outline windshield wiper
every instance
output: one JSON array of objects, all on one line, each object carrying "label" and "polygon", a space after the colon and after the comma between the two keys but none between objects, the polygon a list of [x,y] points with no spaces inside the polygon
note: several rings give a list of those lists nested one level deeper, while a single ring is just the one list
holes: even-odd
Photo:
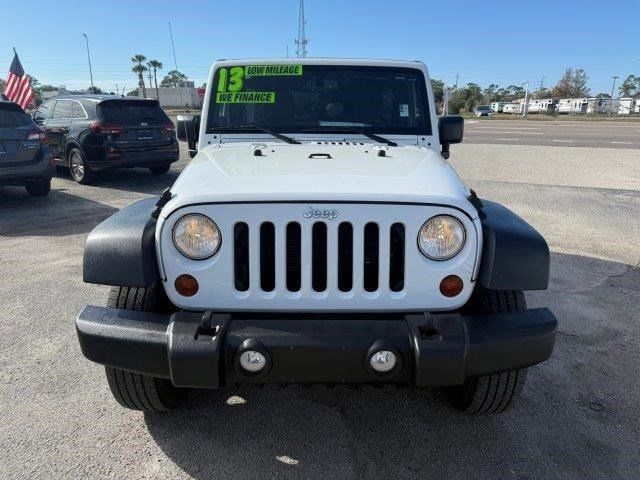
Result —
[{"label": "windshield wiper", "polygon": [[350,132],[360,134],[366,137],[379,143],[387,144],[389,146],[397,146],[397,143],[376,134],[367,131],[363,129],[347,126],[320,126],[316,128],[302,130],[304,131],[322,133],[322,130],[326,129],[335,132]]},{"label": "windshield wiper", "polygon": [[240,130],[245,129],[253,129],[261,131],[285,142],[289,144],[300,144],[301,142],[283,134],[273,131],[265,127],[259,125],[253,124],[248,124],[244,125],[234,125],[226,128],[231,129],[236,129]]}]

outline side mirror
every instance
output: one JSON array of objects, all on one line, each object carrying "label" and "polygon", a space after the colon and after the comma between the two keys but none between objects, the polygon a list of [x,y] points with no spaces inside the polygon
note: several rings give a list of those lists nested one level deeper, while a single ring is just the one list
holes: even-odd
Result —
[{"label": "side mirror", "polygon": [[464,123],[463,117],[459,116],[443,116],[439,118],[438,127],[439,137],[442,148],[442,154],[443,158],[448,159],[449,157],[449,148],[450,144],[454,144],[461,143],[463,139]]},{"label": "side mirror", "polygon": [[193,114],[183,114],[177,116],[177,136],[179,140],[187,142],[190,156],[192,159],[197,152],[197,144],[199,137],[200,122],[201,116]]}]

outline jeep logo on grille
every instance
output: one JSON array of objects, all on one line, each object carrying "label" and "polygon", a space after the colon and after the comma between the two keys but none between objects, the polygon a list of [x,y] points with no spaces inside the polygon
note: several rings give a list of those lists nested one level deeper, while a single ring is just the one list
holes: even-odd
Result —
[{"label": "jeep logo on grille", "polygon": [[308,219],[313,218],[321,218],[326,219],[333,220],[339,216],[339,212],[334,209],[316,209],[310,206],[303,212],[303,217]]}]

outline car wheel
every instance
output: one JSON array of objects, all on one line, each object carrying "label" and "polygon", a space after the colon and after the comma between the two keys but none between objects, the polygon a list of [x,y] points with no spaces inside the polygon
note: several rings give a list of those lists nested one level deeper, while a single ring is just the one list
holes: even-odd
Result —
[{"label": "car wheel", "polygon": [[170,169],[170,164],[162,164],[164,165],[159,165],[150,167],[149,169],[153,174],[160,175],[167,173]]},{"label": "car wheel", "polygon": [[[450,402],[455,408],[469,414],[485,414],[500,413],[508,409],[520,395],[524,387],[528,370],[524,368],[491,375],[468,379],[460,386],[446,388],[445,391]],[[522,291],[514,290],[491,290],[485,289],[478,285],[469,303],[465,308],[470,314],[486,314],[522,311],[526,310],[526,301]]]},{"label": "car wheel", "polygon": [[[149,412],[161,412],[176,408],[181,402],[185,389],[176,388],[168,379],[153,377],[106,366],[105,370],[107,381],[113,396],[120,405],[126,408]],[[169,312],[169,303],[161,285],[154,284],[147,288],[123,287],[112,287],[107,302],[107,307],[147,312],[164,313]]]},{"label": "car wheel", "polygon": [[81,150],[77,148],[73,148],[69,153],[68,158],[68,164],[72,178],[77,182],[81,184],[88,184],[92,181],[94,177],[93,173],[88,166],[84,155]]},{"label": "car wheel", "polygon": [[31,181],[25,184],[25,189],[31,196],[36,197],[40,197],[48,195],[50,191],[51,185],[51,180],[50,179],[46,180],[41,180]]}]

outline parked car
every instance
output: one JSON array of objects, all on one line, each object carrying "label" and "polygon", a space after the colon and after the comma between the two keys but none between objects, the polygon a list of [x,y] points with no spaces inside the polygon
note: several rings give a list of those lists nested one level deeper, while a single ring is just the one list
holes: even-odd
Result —
[{"label": "parked car", "polygon": [[48,146],[45,132],[35,124],[31,118],[15,103],[7,101],[0,101],[0,185],[15,185],[24,186],[28,193],[33,196],[45,196],[50,192],[51,179],[55,170],[52,152]]},{"label": "parked car", "polygon": [[451,145],[463,141],[463,117],[437,117],[426,66],[419,62],[296,58],[292,59],[219,61],[211,69],[202,116],[180,116],[177,131],[195,157],[172,186],[159,197],[145,199],[124,208],[96,227],[89,235],[84,252],[83,281],[113,286],[106,306],[86,305],[75,321],[82,354],[106,368],[106,378],[114,398],[126,408],[160,412],[177,406],[184,388],[216,388],[235,383],[405,384],[417,387],[445,387],[453,406],[470,414],[503,412],[523,390],[528,368],[551,356],[558,321],[548,308],[527,308],[523,290],[547,289],[550,257],[547,243],[535,229],[504,206],[480,198],[464,185],[447,160]]},{"label": "parked car", "polygon": [[487,105],[480,105],[476,107],[475,106],[474,113],[477,117],[484,116],[491,116],[492,114],[491,106]]},{"label": "parked car", "polygon": [[91,183],[96,172],[123,167],[147,167],[155,174],[164,174],[179,157],[179,151],[174,125],[156,100],[150,100],[109,95],[60,96],[43,103],[33,115],[34,121],[45,129],[54,155],[56,165],[68,167],[74,180],[83,184]]}]

